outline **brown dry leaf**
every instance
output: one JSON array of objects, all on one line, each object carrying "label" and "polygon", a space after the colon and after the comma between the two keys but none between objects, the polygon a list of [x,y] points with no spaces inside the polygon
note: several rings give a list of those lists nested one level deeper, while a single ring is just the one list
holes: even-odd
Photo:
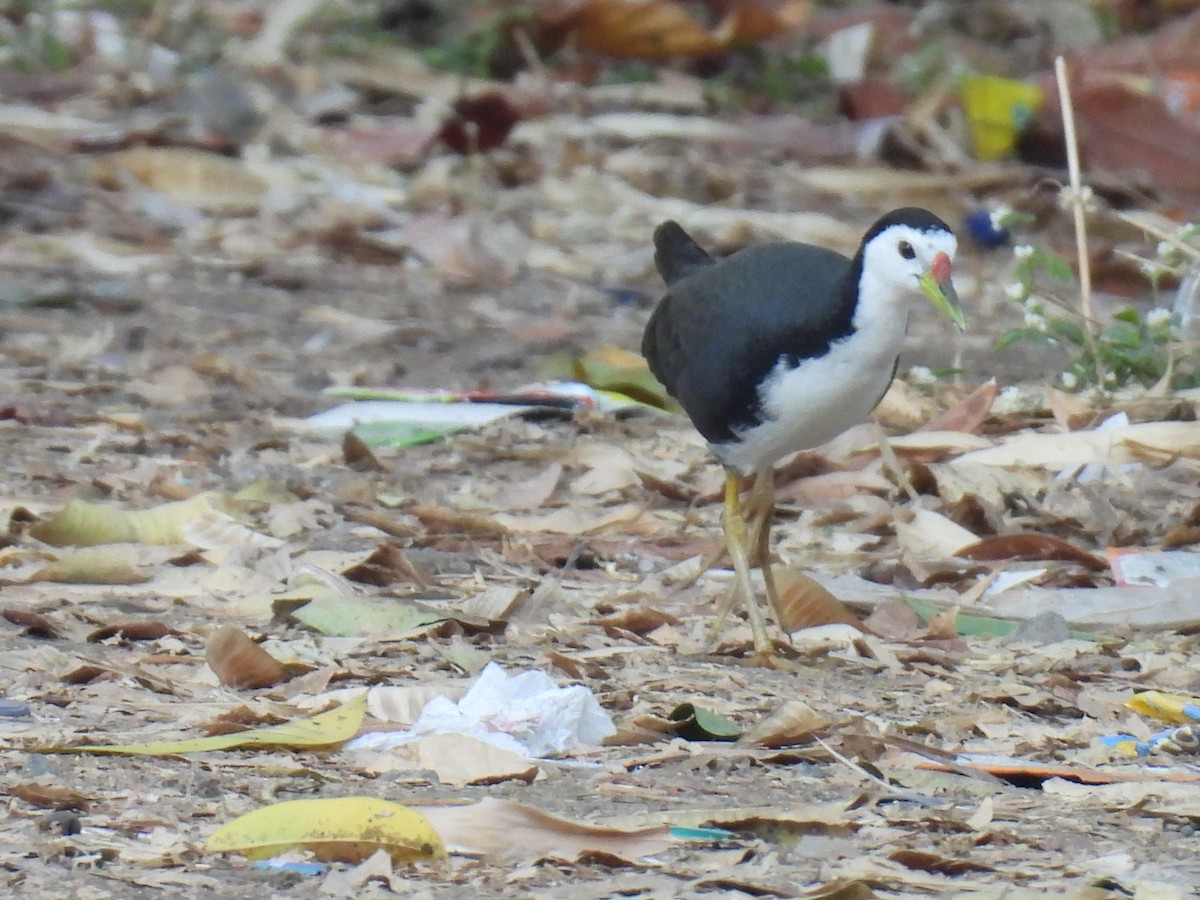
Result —
[{"label": "brown dry leaf", "polygon": [[622,633],[642,636],[650,633],[664,625],[680,625],[682,620],[672,615],[650,607],[636,607],[595,620],[593,623],[603,628],[611,635]]},{"label": "brown dry leaf", "polygon": [[226,625],[216,630],[209,638],[206,645],[205,658],[209,666],[217,676],[222,685],[237,690],[271,687],[286,679],[284,667],[264,649],[252,640],[238,626]]},{"label": "brown dry leaf", "polygon": [[1050,388],[1047,392],[1047,405],[1056,423],[1064,430],[1071,431],[1090,423],[1095,414],[1091,406],[1076,395],[1066,393],[1055,388]]},{"label": "brown dry leaf", "polygon": [[722,46],[718,39],[707,31],[682,5],[674,0],[579,0],[563,15],[554,19],[554,26],[570,31],[572,43],[583,51],[622,59],[663,60],[676,57],[712,55],[721,51]]},{"label": "brown dry leaf", "polygon": [[416,722],[427,703],[436,697],[443,696],[456,702],[467,692],[467,685],[460,681],[441,684],[434,683],[413,685],[381,685],[370,688],[367,696],[368,710],[372,717],[380,721],[409,726]]},{"label": "brown dry leaf", "polygon": [[586,471],[571,482],[570,493],[595,496],[635,486],[640,483],[634,460],[628,452],[616,445],[595,443],[578,447],[572,452],[569,463],[586,467]]},{"label": "brown dry leaf", "polygon": [[68,788],[31,782],[9,786],[5,789],[8,794],[19,798],[36,807],[64,810],[86,811],[90,803],[89,798],[78,791]]},{"label": "brown dry leaf", "polygon": [[863,623],[866,630],[884,639],[896,641],[909,641],[925,631],[925,625],[911,605],[898,598],[892,598],[878,605]]},{"label": "brown dry leaf", "polygon": [[1082,431],[1060,434],[1023,432],[1009,436],[994,446],[965,453],[950,463],[1058,469],[1093,463],[1115,465],[1138,461],[1169,461],[1179,457],[1200,458],[1200,429],[1192,422],[1144,422],[1102,430]]},{"label": "brown dry leaf", "polygon": [[459,98],[452,105],[451,115],[444,121],[438,133],[438,139],[453,151],[461,155],[489,152],[502,146],[512,130],[521,119],[521,112],[501,90],[491,90],[479,95]]},{"label": "brown dry leaf", "polygon": [[476,537],[501,537],[508,534],[508,530],[496,520],[485,515],[460,511],[444,507],[422,504],[410,508],[406,511],[416,517],[425,527],[430,534],[458,534]]},{"label": "brown dry leaf", "polygon": [[33,611],[7,608],[0,614],[7,621],[24,629],[24,635],[30,637],[56,639],[60,636],[59,627],[47,617]]},{"label": "brown dry leaf", "polygon": [[930,852],[912,849],[903,849],[894,851],[888,855],[889,859],[911,869],[950,876],[957,876],[972,872],[995,872],[994,867],[972,862],[968,860],[947,858]]},{"label": "brown dry leaf", "polygon": [[774,570],[779,594],[779,614],[783,620],[778,624],[784,632],[789,633],[816,626],[838,623],[862,628],[859,618],[839,599],[818,582],[800,570],[792,568],[782,568]]},{"label": "brown dry leaf", "polygon": [[428,734],[413,742],[380,752],[367,750],[357,753],[359,767],[366,771],[379,773],[389,771],[418,769],[432,771],[442,784],[454,786],[497,784],[507,781],[533,782],[540,770],[538,764],[515,752],[501,748],[468,735],[452,733]]},{"label": "brown dry leaf", "polygon": [[[1072,97],[1078,138],[1091,170],[1117,174],[1136,173],[1149,176],[1156,186],[1165,189],[1171,196],[1194,203],[1200,200],[1200,129],[1195,122],[1175,114],[1161,95],[1134,89],[1114,80],[1073,86]],[[1049,120],[1060,115],[1055,97],[1050,94],[1040,113]]]},{"label": "brown dry leaf", "polygon": [[366,559],[343,571],[341,575],[352,581],[381,587],[385,587],[398,583],[412,583],[423,589],[428,588],[428,580],[411,562],[400,546],[390,543],[385,543],[372,552]]},{"label": "brown dry leaf", "polygon": [[536,475],[526,480],[506,485],[499,493],[495,500],[496,507],[509,510],[528,511],[542,508],[553,494],[562,476],[563,468],[560,464],[555,463],[548,466]]},{"label": "brown dry leaf", "polygon": [[976,433],[987,418],[991,408],[999,391],[998,383],[993,379],[971,392],[958,403],[924,424],[919,430],[935,432],[944,431],[955,431],[969,433]]},{"label": "brown dry leaf", "polygon": [[896,519],[896,535],[900,546],[918,560],[934,560],[952,557],[963,548],[978,542],[978,536],[937,512],[919,507],[908,516]]},{"label": "brown dry leaf", "polygon": [[828,727],[832,721],[802,701],[790,700],[749,729],[739,739],[739,743],[760,745],[767,747],[776,747],[807,742],[816,733]]},{"label": "brown dry leaf", "polygon": [[623,859],[638,860],[665,852],[671,845],[670,829],[666,825],[629,830],[605,827],[561,818],[531,806],[493,798],[487,798],[475,804],[447,806],[413,806],[429,820],[449,851],[513,863],[548,858],[572,861],[587,853],[607,853]]},{"label": "brown dry leaf", "polygon": [[964,558],[979,561],[1005,561],[1009,560],[1032,561],[1057,560],[1076,563],[1094,571],[1103,571],[1109,568],[1107,562],[1101,558],[1075,547],[1063,540],[1054,536],[1037,534],[1012,534],[987,537],[958,550],[954,555]]},{"label": "brown dry leaf", "polygon": [[179,202],[188,204],[211,213],[223,215],[251,215],[257,212],[266,187],[262,179],[245,168],[240,161],[199,150],[177,147],[139,147],[112,154],[97,161],[92,168],[92,178],[109,190],[119,190],[131,176],[146,187],[160,192]]},{"label": "brown dry leaf", "polygon": [[91,632],[87,637],[88,643],[98,643],[115,637],[125,641],[147,641],[159,640],[168,635],[179,634],[176,630],[161,622],[152,620],[128,622],[104,626]]},{"label": "brown dry leaf", "polygon": [[374,472],[383,471],[383,466],[367,444],[352,431],[348,431],[343,434],[342,445],[343,460],[348,467],[356,471],[365,472]]}]

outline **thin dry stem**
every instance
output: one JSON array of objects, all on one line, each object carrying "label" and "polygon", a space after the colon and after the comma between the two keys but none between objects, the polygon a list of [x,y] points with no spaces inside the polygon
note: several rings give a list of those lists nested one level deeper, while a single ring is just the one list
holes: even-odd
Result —
[{"label": "thin dry stem", "polygon": [[1084,323],[1083,332],[1095,361],[1100,382],[1103,385],[1102,361],[1095,345],[1095,331],[1092,305],[1090,263],[1086,223],[1084,186],[1082,182],[1073,108],[1065,57],[1057,56],[1055,62],[1055,70],[1064,130],[1064,138],[1068,159],[1068,171],[1071,190],[1070,204],[1072,208],[1075,232],[1082,318]]}]

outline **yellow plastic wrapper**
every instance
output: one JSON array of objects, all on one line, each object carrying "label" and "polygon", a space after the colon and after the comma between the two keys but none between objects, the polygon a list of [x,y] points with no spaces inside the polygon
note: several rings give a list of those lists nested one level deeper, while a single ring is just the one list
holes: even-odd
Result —
[{"label": "yellow plastic wrapper", "polygon": [[962,98],[971,133],[976,158],[982,161],[995,161],[1012,151],[1022,130],[1027,126],[1042,104],[1044,97],[1042,90],[1036,86],[1021,81],[986,75],[972,75],[965,78],[962,85]]}]

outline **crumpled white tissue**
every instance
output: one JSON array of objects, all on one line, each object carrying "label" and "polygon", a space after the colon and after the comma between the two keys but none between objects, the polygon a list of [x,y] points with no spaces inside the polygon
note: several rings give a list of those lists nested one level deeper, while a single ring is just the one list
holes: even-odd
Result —
[{"label": "crumpled white tissue", "polygon": [[410,742],[431,734],[464,734],[532,759],[562,753],[580,746],[594,746],[617,731],[611,718],[598,702],[589,688],[580,685],[560,687],[542,670],[530,670],[509,676],[498,663],[492,662],[485,667],[469,690],[457,703],[442,695],[428,702],[408,732],[374,732],[355,739],[347,744],[347,750],[384,750]]}]

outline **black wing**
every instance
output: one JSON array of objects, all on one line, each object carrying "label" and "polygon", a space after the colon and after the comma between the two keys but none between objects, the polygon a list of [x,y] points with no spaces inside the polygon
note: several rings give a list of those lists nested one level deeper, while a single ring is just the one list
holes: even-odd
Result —
[{"label": "black wing", "polygon": [[824,355],[833,341],[850,335],[859,278],[858,264],[833,251],[797,243],[778,243],[753,246],[718,262],[693,269],[673,283],[652,316],[643,337],[642,351],[655,375],[682,406],[702,435],[713,444],[736,440],[735,429],[761,422],[758,386],[782,357],[792,363]]}]

